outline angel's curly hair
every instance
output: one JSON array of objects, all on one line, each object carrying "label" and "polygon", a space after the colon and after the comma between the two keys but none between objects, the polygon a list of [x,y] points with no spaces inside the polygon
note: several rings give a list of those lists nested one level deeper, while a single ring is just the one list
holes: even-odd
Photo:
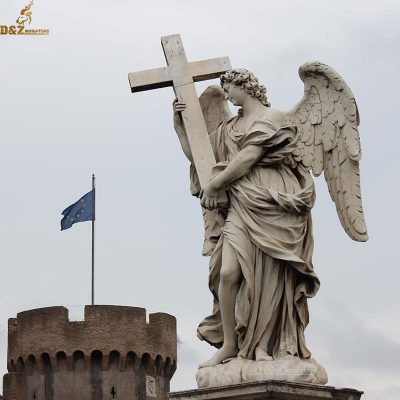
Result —
[{"label": "angel's curly hair", "polygon": [[228,71],[220,77],[220,83],[222,88],[225,83],[232,83],[236,86],[242,87],[245,91],[253,97],[257,98],[264,106],[269,107],[271,105],[267,98],[265,86],[261,85],[256,77],[253,73],[246,69],[234,69]]}]

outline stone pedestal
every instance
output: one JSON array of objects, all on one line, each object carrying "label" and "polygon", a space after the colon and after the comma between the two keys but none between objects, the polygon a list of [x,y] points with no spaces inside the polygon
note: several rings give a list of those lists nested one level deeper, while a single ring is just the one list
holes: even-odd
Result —
[{"label": "stone pedestal", "polygon": [[296,383],[284,381],[268,381],[245,383],[234,385],[215,387],[168,393],[169,400],[263,400],[265,399],[274,400],[359,400],[363,392],[354,389],[344,388],[337,388],[330,386],[300,383]]},{"label": "stone pedestal", "polygon": [[326,384],[328,380],[327,374],[324,368],[313,359],[304,360],[290,355],[269,361],[261,361],[247,360],[239,357],[235,358],[230,361],[210,367],[204,367],[199,369],[196,376],[197,383],[199,388],[226,386],[234,385],[244,383],[266,381],[274,380],[314,384]]}]

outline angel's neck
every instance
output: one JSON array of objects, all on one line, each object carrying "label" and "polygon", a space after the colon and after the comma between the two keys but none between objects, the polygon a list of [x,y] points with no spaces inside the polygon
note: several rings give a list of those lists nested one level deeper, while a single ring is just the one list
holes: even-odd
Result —
[{"label": "angel's neck", "polygon": [[242,105],[242,116],[246,118],[259,113],[265,111],[265,107],[260,101],[253,97],[249,96],[248,96]]}]

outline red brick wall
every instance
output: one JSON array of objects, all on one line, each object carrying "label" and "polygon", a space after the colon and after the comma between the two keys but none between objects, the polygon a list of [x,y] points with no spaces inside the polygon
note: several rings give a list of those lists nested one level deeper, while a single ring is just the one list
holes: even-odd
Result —
[{"label": "red brick wall", "polygon": [[[52,307],[32,310],[19,313],[17,317],[9,320],[8,367],[9,372],[4,378],[4,400],[27,400],[32,398],[34,392],[39,400],[77,400],[92,399],[91,394],[94,389],[101,400],[114,386],[117,393],[127,399],[146,399],[146,382],[153,377],[156,389],[155,399],[165,399],[170,380],[176,368],[177,337],[175,317],[162,313],[149,314],[149,323],[146,323],[146,311],[142,308],[119,306],[85,306],[85,320],[81,322],[69,322],[68,311],[65,307]],[[93,354],[98,356],[94,363]]]}]

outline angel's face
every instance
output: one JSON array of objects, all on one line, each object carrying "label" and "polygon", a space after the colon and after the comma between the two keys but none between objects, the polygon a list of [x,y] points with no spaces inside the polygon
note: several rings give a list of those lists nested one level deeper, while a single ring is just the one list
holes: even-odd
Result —
[{"label": "angel's face", "polygon": [[242,88],[231,83],[225,83],[223,86],[223,90],[225,95],[225,99],[230,101],[233,105],[238,106],[242,106],[244,102],[246,96],[248,95],[246,91]]}]

